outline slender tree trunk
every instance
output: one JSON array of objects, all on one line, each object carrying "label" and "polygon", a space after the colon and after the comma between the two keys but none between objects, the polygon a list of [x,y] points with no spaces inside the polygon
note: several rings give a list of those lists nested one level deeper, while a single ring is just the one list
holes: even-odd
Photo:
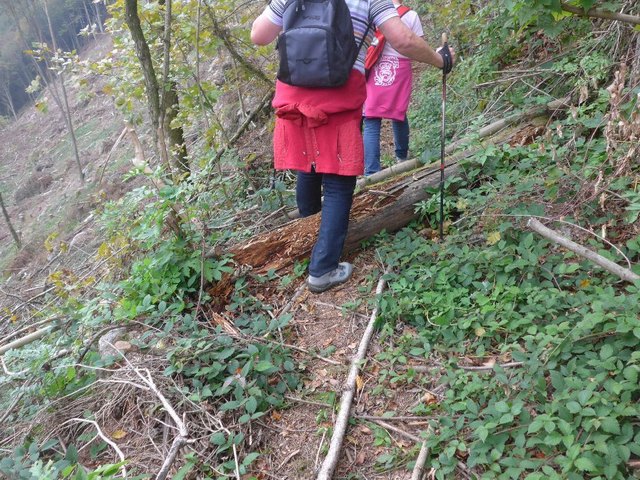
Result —
[{"label": "slender tree trunk", "polygon": [[157,77],[153,66],[151,54],[143,33],[137,10],[137,0],[125,0],[125,20],[131,33],[136,53],[142,69],[145,82],[146,93],[149,113],[152,125],[152,131],[154,142],[154,147],[162,156],[162,149],[159,145],[159,132],[161,115],[160,98],[160,94]]},{"label": "slender tree trunk", "polygon": [[[167,89],[165,92],[165,96],[168,106],[165,111],[164,130],[169,139],[172,161],[175,170],[179,173],[188,174],[190,171],[187,155],[186,143],[184,139],[184,132],[182,126],[174,121],[179,111],[179,100],[177,92],[177,86],[174,81],[170,81]],[[173,122],[176,126],[172,127]]]},{"label": "slender tree trunk", "polygon": [[[135,50],[142,68],[146,86],[149,112],[151,117],[154,134],[154,143],[163,162],[174,173],[184,173],[189,171],[187,160],[187,155],[182,127],[171,128],[170,125],[177,116],[179,109],[177,90],[175,83],[169,79],[170,56],[171,2],[160,0],[160,5],[165,5],[165,22],[163,34],[164,52],[162,89],[159,84],[148,45],[144,36],[137,11],[137,0],[125,0],[126,12],[125,10],[126,21],[134,41]],[[169,161],[168,155],[170,151],[174,161]]]},{"label": "slender tree trunk", "polygon": [[96,13],[97,25],[100,33],[104,33],[103,23],[101,18],[100,9],[100,5],[97,3],[93,3],[95,12]]},{"label": "slender tree trunk", "polygon": [[89,26],[90,28],[92,24],[93,23],[90,15],[89,12],[86,2],[83,2],[83,5],[86,18],[88,27]]},{"label": "slender tree trunk", "polygon": [[586,11],[583,8],[571,5],[563,2],[561,5],[562,10],[581,16],[619,21],[636,25],[640,25],[640,16],[631,15],[613,12],[592,8]]},{"label": "slender tree trunk", "polygon": [[164,52],[163,69],[163,81],[161,99],[161,121],[164,136],[169,139],[169,143],[171,162],[174,172],[179,175],[189,173],[189,167],[183,129],[181,125],[171,126],[176,118],[179,111],[179,101],[176,82],[170,78],[171,27],[172,21],[172,4],[171,0],[160,0],[159,3],[165,7],[165,17],[163,37]]},{"label": "slender tree trunk", "polygon": [[20,239],[11,222],[10,217],[4,203],[3,198],[0,192],[0,206],[4,217],[11,234],[18,249],[22,248],[21,247],[21,243]]},{"label": "slender tree trunk", "polygon": [[[77,145],[77,143],[71,113],[68,102],[68,98],[65,85],[65,80],[63,72],[60,71],[59,76],[61,87],[64,106],[63,112],[71,140],[80,179],[83,184],[85,180]],[[44,9],[47,20],[52,43],[55,55],[57,53],[57,45],[48,10],[47,3],[48,0],[43,0]]]},{"label": "slender tree trunk", "polygon": [[14,120],[17,120],[17,116],[12,98],[10,84],[8,78],[2,85],[2,93],[5,100],[5,103],[11,113]]},{"label": "slender tree trunk", "polygon": [[87,23],[88,27],[91,31],[94,39],[96,38],[95,33],[95,32],[92,27],[93,22],[92,21],[86,2],[83,1],[83,5],[85,13],[87,19]]},{"label": "slender tree trunk", "polygon": [[80,51],[80,43],[79,38],[77,35],[73,35],[72,38],[72,43],[73,47],[76,52],[76,53]]}]

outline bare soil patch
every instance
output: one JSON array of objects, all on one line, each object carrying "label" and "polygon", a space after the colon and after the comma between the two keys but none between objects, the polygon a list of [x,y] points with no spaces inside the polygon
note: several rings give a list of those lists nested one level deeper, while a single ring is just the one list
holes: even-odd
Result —
[{"label": "bare soil patch", "polygon": [[[364,251],[350,259],[354,264],[354,277],[346,284],[318,295],[305,291],[292,309],[291,333],[294,337],[287,341],[305,350],[319,353],[330,361],[301,353],[295,355],[304,368],[304,386],[300,391],[289,396],[290,407],[274,412],[263,422],[258,448],[263,455],[256,466],[258,478],[275,478],[283,480],[314,479],[326,453],[330,439],[344,382],[351,362],[370,318],[379,269],[374,254],[370,251]],[[397,432],[389,431],[391,441],[384,445],[375,439],[381,436],[380,427],[366,419],[356,417],[378,416],[393,410],[397,416],[416,416],[409,411],[419,402],[423,401],[428,390],[419,383],[399,385],[383,384],[382,394],[373,392],[379,385],[379,374],[382,369],[394,368],[385,362],[376,361],[375,356],[389,345],[381,345],[378,336],[374,336],[367,355],[367,361],[361,369],[359,387],[351,410],[352,424],[347,431],[340,460],[335,475],[335,479],[373,479],[402,480],[411,478],[411,472],[402,464],[390,469],[381,467],[375,460],[381,454],[401,451],[415,459],[419,445]],[[404,422],[392,421],[394,427],[416,436],[426,429],[426,418],[413,418]]]}]

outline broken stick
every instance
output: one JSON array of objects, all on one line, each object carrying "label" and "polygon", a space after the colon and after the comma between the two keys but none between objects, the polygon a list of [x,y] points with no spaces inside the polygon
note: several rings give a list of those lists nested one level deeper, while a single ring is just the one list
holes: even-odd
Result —
[{"label": "broken stick", "polygon": [[[356,391],[356,382],[361,364],[365,358],[368,347],[374,332],[374,327],[377,317],[380,305],[376,305],[371,315],[371,317],[361,340],[356,354],[352,361],[347,380],[344,386],[340,407],[336,421],[328,452],[322,465],[316,480],[331,480],[339,459],[342,444],[346,431],[350,414],[351,405]],[[380,297],[386,285],[386,281],[383,274],[378,283],[376,290],[376,297]]]},{"label": "broken stick", "polygon": [[531,217],[526,224],[529,228],[555,243],[556,243],[589,260],[608,271],[629,282],[634,282],[640,279],[639,275],[628,269],[621,267],[615,263],[581,245],[578,244],[559,234],[553,230],[545,226],[541,222]]},{"label": "broken stick", "polygon": [[426,440],[422,444],[422,445],[412,473],[411,480],[422,480],[424,472],[424,468],[427,458],[429,454],[429,449]]}]

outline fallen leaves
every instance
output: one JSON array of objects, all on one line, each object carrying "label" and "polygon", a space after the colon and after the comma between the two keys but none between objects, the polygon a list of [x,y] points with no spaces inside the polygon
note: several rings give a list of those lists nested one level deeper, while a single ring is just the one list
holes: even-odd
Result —
[{"label": "fallen leaves", "polygon": [[427,392],[422,396],[421,401],[426,405],[430,405],[438,403],[437,398],[434,394],[430,392]]},{"label": "fallen leaves", "polygon": [[497,243],[501,240],[501,235],[499,231],[495,231],[488,234],[486,240],[487,245],[491,246]]},{"label": "fallen leaves", "polygon": [[124,430],[119,429],[119,430],[114,431],[111,435],[111,439],[112,438],[116,440],[119,440],[127,436],[127,432]]}]

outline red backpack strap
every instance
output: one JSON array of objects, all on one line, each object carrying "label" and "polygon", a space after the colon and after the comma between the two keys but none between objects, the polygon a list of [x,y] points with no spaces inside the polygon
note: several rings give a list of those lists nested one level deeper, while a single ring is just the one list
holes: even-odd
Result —
[{"label": "red backpack strap", "polygon": [[[365,57],[365,71],[370,70],[375,64],[378,60],[381,54],[385,44],[386,40],[384,36],[380,30],[376,27],[375,34],[377,41],[368,47]],[[397,10],[400,17],[401,17],[412,9],[404,5],[398,5]]]},{"label": "red backpack strap", "polygon": [[364,64],[365,70],[370,70],[374,66],[378,59],[384,47],[386,40],[384,36],[380,30],[376,28],[375,33],[376,40],[368,48],[365,57],[365,62]]},{"label": "red backpack strap", "polygon": [[411,10],[408,6],[404,5],[399,5],[397,8],[398,13],[400,17],[404,16],[407,12]]}]

